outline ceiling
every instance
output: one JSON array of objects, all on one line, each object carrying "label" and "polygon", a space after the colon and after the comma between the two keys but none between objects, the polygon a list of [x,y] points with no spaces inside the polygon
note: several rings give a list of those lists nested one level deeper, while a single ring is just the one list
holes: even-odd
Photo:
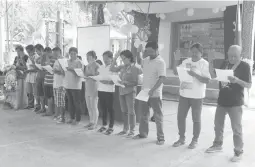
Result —
[{"label": "ceiling", "polygon": [[[138,8],[138,11],[145,13],[169,13],[179,11],[188,8],[218,8],[235,5],[238,3],[238,0],[228,0],[223,1],[217,0],[203,0],[198,1],[190,0],[155,0],[151,1],[147,0],[127,0],[123,1],[111,0],[103,0],[105,1],[99,0],[90,0],[90,2],[106,2],[110,3],[119,2],[127,2],[135,4]],[[75,0],[78,1],[86,1],[84,0]]]}]

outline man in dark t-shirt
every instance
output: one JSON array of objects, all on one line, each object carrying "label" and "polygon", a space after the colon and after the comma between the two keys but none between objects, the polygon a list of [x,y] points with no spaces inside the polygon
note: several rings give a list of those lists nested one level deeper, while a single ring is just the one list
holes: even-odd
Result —
[{"label": "man in dark t-shirt", "polygon": [[[241,47],[237,45],[234,45],[229,48],[228,53],[228,60],[221,65],[221,69],[232,69],[234,72],[234,76],[228,76],[229,83],[219,82],[219,88],[220,90],[218,100],[218,105],[216,111],[214,125],[215,123],[215,138],[212,146],[205,151],[209,153],[217,152],[222,150],[223,138],[224,125],[225,119],[226,114],[228,114],[230,118],[233,131],[234,149],[234,156],[231,161],[235,162],[240,160],[243,153],[243,148],[242,125],[242,111],[243,113],[242,107],[244,104],[244,88],[250,88],[252,79],[251,78],[251,73],[249,64],[241,61],[241,51],[242,51]],[[216,78],[216,74],[213,67],[213,63],[211,61],[210,66],[210,71],[212,78]]]}]

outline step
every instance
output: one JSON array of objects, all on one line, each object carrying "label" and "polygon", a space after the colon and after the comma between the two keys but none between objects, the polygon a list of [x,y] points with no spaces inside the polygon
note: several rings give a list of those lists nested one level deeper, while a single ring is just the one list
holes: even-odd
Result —
[{"label": "step", "polygon": [[[163,89],[163,93],[168,93],[172,95],[179,95],[179,86],[173,85],[164,85]],[[206,90],[206,99],[216,100],[218,97],[219,91],[218,89],[208,88]]]},{"label": "step", "polygon": [[[165,81],[164,84],[165,85],[174,85],[179,86],[180,84],[180,82],[178,76],[168,76]],[[207,84],[207,88],[209,88],[218,89],[219,85],[218,87],[218,81],[215,80],[211,80],[210,83]]]}]

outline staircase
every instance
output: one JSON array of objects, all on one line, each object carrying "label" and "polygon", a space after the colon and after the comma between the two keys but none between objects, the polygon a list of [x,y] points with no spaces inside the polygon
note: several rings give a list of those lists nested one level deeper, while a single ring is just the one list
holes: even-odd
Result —
[{"label": "staircase", "polygon": [[[179,95],[179,88],[180,82],[178,76],[175,76],[171,70],[168,70],[167,73],[167,78],[164,84],[163,91],[163,99],[165,100],[169,100],[178,101]],[[214,80],[211,80],[209,84],[207,84],[206,95],[204,102],[205,104],[216,105],[219,91],[218,86],[218,82]]]}]

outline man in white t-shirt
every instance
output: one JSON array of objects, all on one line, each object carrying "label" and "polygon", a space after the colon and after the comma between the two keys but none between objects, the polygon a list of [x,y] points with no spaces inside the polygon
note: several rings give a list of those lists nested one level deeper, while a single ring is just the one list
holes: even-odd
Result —
[{"label": "man in white t-shirt", "polygon": [[[193,150],[196,146],[200,134],[201,128],[201,114],[203,102],[205,95],[206,89],[206,85],[210,80],[209,63],[201,57],[203,53],[202,45],[198,43],[191,45],[192,57],[187,59],[183,61],[180,67],[186,69],[189,75],[193,76],[193,81],[187,82],[181,82],[180,87],[180,96],[179,101],[177,118],[178,122],[179,136],[179,140],[173,144],[174,147],[178,147],[185,144],[186,118],[190,107],[192,111],[193,127],[193,138],[188,148]],[[176,52],[175,57],[176,61],[179,61],[179,54]],[[175,75],[177,72],[175,68]]]},{"label": "man in white t-shirt", "polygon": [[163,83],[166,77],[166,67],[165,62],[158,52],[158,46],[157,42],[148,42],[145,47],[144,57],[142,65],[143,73],[143,80],[142,89],[144,90],[148,89],[149,91],[148,96],[149,94],[149,98],[148,102],[146,102],[140,101],[140,102],[142,113],[140,121],[139,130],[139,134],[134,137],[134,139],[139,139],[146,138],[148,137],[149,129],[149,117],[150,115],[149,106],[153,109],[154,113],[157,131],[157,144],[159,145],[163,145],[165,141],[163,129],[163,122],[162,99],[162,95]]}]

